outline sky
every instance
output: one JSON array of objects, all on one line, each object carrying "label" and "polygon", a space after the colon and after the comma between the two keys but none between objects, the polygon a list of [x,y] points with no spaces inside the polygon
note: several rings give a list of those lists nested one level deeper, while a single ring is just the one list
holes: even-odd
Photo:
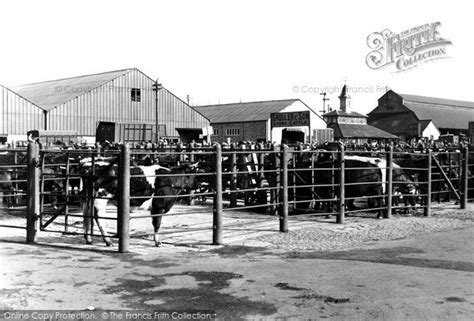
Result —
[{"label": "sky", "polygon": [[[343,85],[348,84],[350,99],[350,110],[367,113],[376,107],[378,98],[389,88],[400,93],[473,101],[474,44],[472,37],[474,22],[469,1],[241,1],[149,1],[145,0],[125,1],[110,0],[60,1],[47,0],[41,1],[7,0],[1,2],[0,37],[2,44],[0,54],[0,84],[8,87],[35,82],[136,67],[184,100],[189,96],[190,104],[195,105],[298,98],[317,111],[323,109],[322,92],[327,92],[328,104],[334,109],[339,107],[338,96]],[[368,48],[367,39],[370,34],[387,29],[397,34],[409,29],[439,21],[438,35],[453,44],[445,46],[445,58],[423,63],[413,69],[397,72],[394,65],[375,71],[367,66],[366,57],[372,49]]]}]

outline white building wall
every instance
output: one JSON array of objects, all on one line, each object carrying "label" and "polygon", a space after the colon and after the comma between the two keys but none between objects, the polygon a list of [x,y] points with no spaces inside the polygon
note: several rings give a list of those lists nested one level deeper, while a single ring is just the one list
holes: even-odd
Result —
[{"label": "white building wall", "polygon": [[[291,127],[291,129],[298,130],[305,132],[305,136],[308,137],[310,142],[312,138],[312,134],[314,129],[323,129],[327,128],[326,122],[316,113],[310,109],[303,103],[301,101],[297,101],[292,104],[281,111],[281,113],[289,112],[306,111],[310,111],[310,127]],[[277,127],[271,128],[271,121],[270,118],[267,122],[267,133],[270,133],[269,137],[267,137],[268,140],[273,142],[280,143],[282,139],[282,132],[286,127]]]},{"label": "white building wall", "polygon": [[440,132],[436,127],[433,122],[430,122],[427,127],[423,130],[422,137],[429,139],[437,140],[439,138],[440,134]]}]

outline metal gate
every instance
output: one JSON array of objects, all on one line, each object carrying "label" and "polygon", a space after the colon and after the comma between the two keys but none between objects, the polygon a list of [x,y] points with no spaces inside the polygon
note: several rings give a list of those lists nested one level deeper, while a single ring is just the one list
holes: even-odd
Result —
[{"label": "metal gate", "polygon": [[[459,195],[461,208],[466,208],[472,180],[472,173],[469,159],[472,155],[466,150],[456,155],[459,165],[443,164],[439,153],[435,155],[430,151],[425,154],[394,153],[392,149],[384,152],[378,152],[377,159],[385,161],[385,165],[379,166],[384,178],[377,181],[348,181],[347,176],[360,169],[346,161],[352,157],[360,157],[361,151],[345,151],[342,145],[338,150],[324,152],[332,158],[330,167],[321,167],[321,162],[316,166],[315,161],[321,151],[290,149],[285,145],[268,147],[261,146],[240,149],[230,146],[223,149],[218,143],[214,147],[201,150],[189,146],[175,151],[173,157],[179,162],[185,159],[201,162],[208,165],[204,172],[193,174],[197,177],[206,176],[211,187],[201,193],[203,197],[212,196],[213,221],[212,225],[213,237],[212,244],[223,244],[223,213],[228,209],[262,209],[279,217],[279,231],[288,232],[288,217],[299,204],[315,202],[330,202],[337,209],[325,212],[317,211],[313,208],[305,215],[334,215],[337,223],[343,223],[347,213],[356,213],[362,210],[346,210],[346,203],[355,198],[344,194],[348,186],[360,186],[373,184],[384,185],[387,192],[366,197],[367,201],[377,199],[381,201],[372,210],[385,210],[384,217],[389,218],[393,211],[405,207],[393,203],[395,195],[393,187],[400,183],[396,173],[399,168],[414,174],[418,173],[419,198],[423,199],[422,208],[425,216],[430,216],[431,198],[436,183],[432,181],[433,172],[439,170],[443,180],[458,183],[458,187],[451,190]],[[84,218],[80,204],[88,204],[104,197],[96,194],[94,182],[107,173],[95,171],[94,161],[104,154],[94,150],[41,150],[36,145],[30,142],[26,159],[27,173],[26,187],[27,203],[27,242],[34,242],[37,230],[50,231],[69,234],[82,234],[82,227],[74,226]],[[130,180],[132,176],[130,172],[131,157],[143,154],[158,156],[165,151],[136,151],[132,153],[128,145],[123,145],[120,150],[107,151],[107,156],[112,156],[111,166],[117,166],[117,174],[112,178],[118,181],[118,206],[114,224],[119,242],[119,252],[129,251],[130,233],[129,229],[130,213]],[[89,180],[89,184],[82,194],[75,193],[71,185],[72,180]],[[77,171],[79,154],[82,159],[89,158],[91,163],[89,172]],[[395,167],[393,160],[414,156],[419,164],[415,166],[412,160],[402,166]],[[314,179],[324,171],[329,172],[329,180],[323,184]],[[460,176],[451,178],[443,166],[459,169]],[[327,198],[316,197],[320,188],[332,190]],[[306,199],[297,198],[303,190],[308,190],[310,196]],[[90,212],[84,217],[93,221],[99,218]],[[93,233],[93,227],[89,234],[93,236],[103,236],[103,233]],[[302,181],[301,176],[310,177]]]}]

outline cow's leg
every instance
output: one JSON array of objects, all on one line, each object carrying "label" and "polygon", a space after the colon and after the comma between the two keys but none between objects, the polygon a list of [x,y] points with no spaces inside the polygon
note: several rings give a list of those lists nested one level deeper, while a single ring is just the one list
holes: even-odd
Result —
[{"label": "cow's leg", "polygon": [[92,236],[91,238],[92,230],[92,215],[89,204],[89,201],[84,201],[83,204],[83,219],[84,237],[87,245],[88,244],[92,244]]},{"label": "cow's leg", "polygon": [[108,201],[107,199],[97,199],[95,200],[94,213],[94,218],[96,222],[104,241],[108,247],[113,245],[113,243],[108,235],[106,228],[101,224],[101,220],[100,218],[105,216],[106,212],[106,209]]},{"label": "cow's leg", "polygon": [[52,188],[52,194],[50,199],[51,203],[51,205],[55,210],[58,209],[58,200],[59,196],[55,194],[59,194],[61,191],[60,187],[58,185],[54,184]]},{"label": "cow's leg", "polygon": [[187,205],[191,206],[195,205],[195,200],[194,193],[195,195],[195,190],[190,190],[189,192],[190,196],[187,197]]},{"label": "cow's leg", "polygon": [[[7,202],[7,207],[10,208],[13,206],[14,200],[15,190],[13,184],[10,182],[5,182],[7,183],[0,184],[0,189],[4,190],[3,191],[3,200]],[[1,175],[0,180],[12,180],[12,177],[9,175]]]},{"label": "cow's leg", "polygon": [[9,187],[8,188],[4,190],[5,199],[7,203],[7,207],[9,208],[13,207],[13,201],[14,189]]},{"label": "cow's leg", "polygon": [[[162,218],[161,214],[165,213],[163,209],[159,209],[156,214],[160,214],[160,216],[152,216],[152,222],[154,229],[154,238],[155,246],[157,247],[161,247],[162,245],[161,241],[159,240],[159,236],[158,234],[160,226],[161,226]],[[154,213],[151,214],[154,215]]]},{"label": "cow's leg", "polygon": [[346,205],[349,211],[357,210],[357,208],[354,204],[354,199],[353,199],[346,201]]},{"label": "cow's leg", "polygon": [[[380,195],[379,193],[380,198],[375,198],[374,201],[374,207],[382,208],[385,204],[384,200],[381,193]],[[383,217],[384,211],[385,213],[389,210],[385,208],[383,209],[381,209],[377,210],[377,219],[381,219]]]}]

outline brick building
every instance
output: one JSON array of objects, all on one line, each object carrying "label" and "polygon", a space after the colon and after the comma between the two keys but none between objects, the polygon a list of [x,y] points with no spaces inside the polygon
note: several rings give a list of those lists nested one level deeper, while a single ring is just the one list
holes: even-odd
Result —
[{"label": "brick building", "polygon": [[210,120],[210,123],[213,129],[212,141],[217,142],[230,141],[234,142],[245,141],[267,141],[280,143],[285,136],[290,137],[292,133],[304,133],[304,141],[309,142],[312,138],[312,134],[315,129],[321,129],[326,128],[326,124],[318,114],[299,99],[281,100],[252,102],[225,104],[192,107],[198,112]]}]

